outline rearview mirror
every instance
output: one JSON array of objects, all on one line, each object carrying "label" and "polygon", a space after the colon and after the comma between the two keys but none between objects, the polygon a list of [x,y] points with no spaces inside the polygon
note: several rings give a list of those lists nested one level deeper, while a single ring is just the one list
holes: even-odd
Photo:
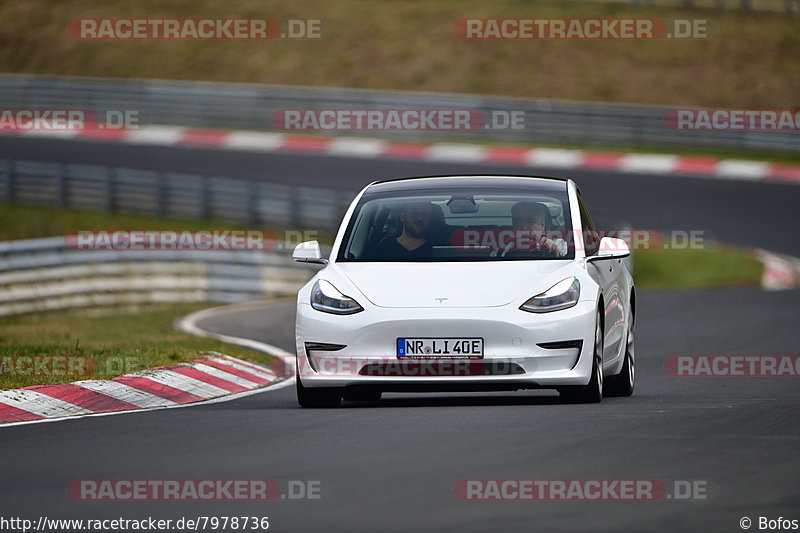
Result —
[{"label": "rearview mirror", "polygon": [[449,209],[451,214],[465,214],[476,213],[480,210],[472,195],[453,194],[446,204]]},{"label": "rearview mirror", "polygon": [[318,241],[307,241],[299,244],[295,247],[292,257],[293,260],[297,262],[301,262],[323,264],[327,264],[329,260],[322,258],[322,257]]},{"label": "rearview mirror", "polygon": [[626,241],[622,239],[610,237],[603,237],[600,242],[598,252],[596,255],[588,257],[589,262],[590,261],[619,258],[624,258],[630,256],[631,252],[629,247]]}]

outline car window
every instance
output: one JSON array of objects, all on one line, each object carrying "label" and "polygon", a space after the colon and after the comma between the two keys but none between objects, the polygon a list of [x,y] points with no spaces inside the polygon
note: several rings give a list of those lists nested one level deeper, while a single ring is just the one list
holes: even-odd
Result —
[{"label": "car window", "polygon": [[565,186],[563,191],[549,189],[540,193],[535,189],[433,191],[365,194],[357,206],[349,222],[337,260],[341,262],[414,261],[482,261],[568,259],[575,258],[568,199]]}]

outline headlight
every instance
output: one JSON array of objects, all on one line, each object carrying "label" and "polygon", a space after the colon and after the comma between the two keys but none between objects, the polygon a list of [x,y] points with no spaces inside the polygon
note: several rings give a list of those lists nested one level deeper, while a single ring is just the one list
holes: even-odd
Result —
[{"label": "headlight", "polygon": [[542,313],[566,309],[571,307],[577,304],[580,293],[580,281],[573,277],[562,280],[546,291],[533,297],[524,303],[520,308],[522,310],[537,313]]},{"label": "headlight", "polygon": [[318,280],[313,286],[311,292],[311,304],[313,308],[319,311],[337,314],[351,314],[363,311],[363,308],[353,299],[340,293],[332,284],[324,280]]}]

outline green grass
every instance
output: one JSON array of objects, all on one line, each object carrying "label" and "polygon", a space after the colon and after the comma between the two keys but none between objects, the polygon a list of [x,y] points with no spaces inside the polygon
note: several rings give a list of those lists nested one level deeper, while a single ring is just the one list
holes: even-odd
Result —
[{"label": "green grass", "polygon": [[[67,209],[63,210],[42,206],[0,204],[0,241],[5,240],[25,239],[64,235],[70,232],[82,230],[142,230],[146,231],[163,230],[184,230],[188,231],[211,230],[241,230],[247,228],[226,222],[216,221],[186,220],[166,218],[161,219],[140,215]],[[266,235],[273,235],[280,240],[285,227],[255,228],[264,230]],[[332,243],[332,236],[325,232],[316,232],[316,239],[323,243]]]},{"label": "green grass", "polygon": [[213,228],[220,229],[239,229],[228,223],[209,221],[158,219],[146,216],[120,213],[109,213],[68,209],[62,210],[39,206],[1,204],[0,209],[0,240],[22,239],[64,235],[71,231],[84,230],[102,230],[125,229],[150,230],[197,230]]},{"label": "green grass", "polygon": [[634,253],[634,276],[637,286],[644,288],[657,288],[662,289],[724,287],[728,286],[757,285],[760,281],[764,266],[748,250],[718,246],[710,249],[696,250],[669,250],[659,249],[638,251]]},{"label": "green grass", "polygon": [[[798,108],[800,34],[796,16],[658,6],[635,6],[625,3],[512,0],[427,0],[361,0],[284,2],[276,0],[192,0],[124,2],[120,0],[29,0],[0,3],[0,71],[17,73],[198,80],[452,92],[672,105],[759,108]],[[469,41],[455,37],[452,23],[463,18],[618,18],[707,18],[717,29],[709,39],[630,41],[621,40]],[[322,39],[257,41],[241,40],[83,41],[70,38],[66,29],[68,20],[80,18],[232,18],[321,19]]]},{"label": "green grass", "polygon": [[[212,339],[202,338],[177,331],[173,327],[173,320],[209,305],[188,305],[151,306],[138,309],[106,310],[99,312],[76,311],[41,313],[0,318],[0,389],[68,382],[84,379],[104,379],[157,366],[172,365],[191,360],[210,351],[216,351],[260,363],[268,363],[272,358],[259,352],[237,347]],[[50,375],[20,375],[12,369],[17,364],[13,358],[22,356],[66,356],[78,361],[75,367],[85,371],[66,374],[52,371],[52,363],[46,368]],[[26,372],[30,363],[24,362],[21,369]]]}]

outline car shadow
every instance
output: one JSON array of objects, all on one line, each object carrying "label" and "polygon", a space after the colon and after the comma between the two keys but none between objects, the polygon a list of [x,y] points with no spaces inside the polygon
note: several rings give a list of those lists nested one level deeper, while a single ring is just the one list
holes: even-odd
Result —
[{"label": "car shadow", "polygon": [[470,395],[456,394],[444,396],[438,394],[430,396],[416,396],[400,397],[394,396],[371,402],[351,401],[343,401],[340,408],[353,408],[436,407],[486,406],[535,405],[562,405],[573,404],[554,393],[550,395],[527,395],[523,394],[493,395],[489,396],[480,394]]}]

